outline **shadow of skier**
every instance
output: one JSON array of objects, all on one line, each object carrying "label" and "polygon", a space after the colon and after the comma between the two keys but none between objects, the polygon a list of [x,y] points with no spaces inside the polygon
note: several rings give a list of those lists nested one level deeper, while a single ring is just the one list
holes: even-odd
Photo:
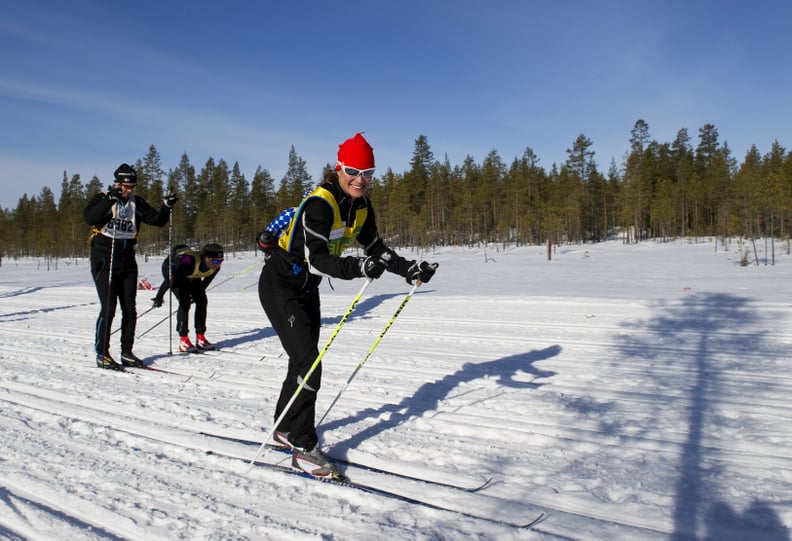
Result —
[{"label": "shadow of skier", "polygon": [[[330,431],[351,423],[356,423],[367,418],[379,418],[387,415],[387,419],[365,429],[349,439],[332,444],[335,453],[346,453],[347,449],[355,448],[362,442],[411,419],[423,416],[426,412],[438,409],[440,402],[451,395],[452,391],[462,384],[485,378],[495,378],[499,386],[518,389],[534,389],[544,385],[536,379],[552,377],[556,373],[535,367],[534,363],[556,356],[562,351],[560,345],[553,345],[544,349],[515,355],[481,363],[467,363],[458,371],[447,375],[440,380],[423,384],[413,395],[406,397],[398,404],[386,404],[376,409],[366,409],[352,416],[326,423],[319,428],[323,432]],[[529,382],[516,377],[521,373],[526,373],[534,376]]]}]

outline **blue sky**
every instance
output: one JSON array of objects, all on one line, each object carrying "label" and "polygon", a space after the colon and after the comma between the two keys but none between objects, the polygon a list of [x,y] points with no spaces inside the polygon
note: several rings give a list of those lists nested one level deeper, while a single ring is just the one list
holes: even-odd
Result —
[{"label": "blue sky", "polygon": [[479,163],[494,149],[507,165],[530,147],[546,170],[567,160],[567,151],[580,133],[591,139],[600,170],[607,171],[613,158],[620,165],[635,121],[645,119],[653,139],[668,143],[685,127],[696,146],[700,127],[711,122],[740,163],[753,143],[764,155],[775,140],[785,147],[792,145],[792,40],[788,39],[792,2],[682,1],[657,2],[613,1],[456,0],[245,2],[71,0],[67,2],[0,0],[0,207],[15,208],[21,195],[37,196],[48,185],[58,198],[64,171],[87,182],[95,175],[108,183],[117,164],[143,158],[152,143],[159,149],[164,170],[174,169],[185,151],[198,171],[210,157],[238,163],[249,181],[259,165],[281,181],[292,145],[316,180],[325,164],[334,162],[338,143],[362,130],[375,149],[378,170],[407,171],[417,137],[425,134],[436,158],[460,165],[469,154]]}]

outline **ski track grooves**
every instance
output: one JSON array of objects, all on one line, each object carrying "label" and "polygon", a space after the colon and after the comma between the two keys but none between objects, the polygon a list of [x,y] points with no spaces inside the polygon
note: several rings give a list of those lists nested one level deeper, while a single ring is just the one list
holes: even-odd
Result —
[{"label": "ski track grooves", "polygon": [[[146,448],[146,441],[168,444],[199,456],[213,449],[242,458],[248,457],[252,460],[253,452],[249,446],[227,442],[218,442],[211,438],[199,435],[197,430],[188,431],[172,426],[152,423],[139,417],[107,411],[96,401],[76,398],[66,401],[61,400],[64,395],[10,382],[1,382],[7,394],[2,399],[8,403],[58,416],[62,410],[57,403],[68,403],[71,415],[69,422],[79,421],[100,427],[105,427],[134,437],[128,444],[135,449]],[[367,472],[355,468],[354,478],[360,482],[402,494],[407,497],[430,498],[426,501],[455,506],[464,512],[474,509],[487,516],[496,516],[501,508],[511,508],[514,512],[525,511],[512,517],[518,521],[523,517],[527,519],[537,514],[537,506],[505,501],[495,497],[436,486],[428,487],[422,483],[403,479],[391,480],[380,474]],[[74,452],[92,456],[98,460],[107,458],[105,453],[80,445]],[[164,474],[159,469],[142,461],[136,468],[147,471],[155,477]],[[182,487],[185,492],[192,490],[189,480],[172,478],[169,483]],[[53,437],[53,446],[59,441]],[[9,419],[2,423],[8,427]],[[252,501],[244,504],[254,505]],[[74,413],[80,414],[76,419]]]},{"label": "ski track grooves", "polygon": [[[5,392],[2,401],[57,416],[62,415],[58,403],[68,404],[70,413],[79,413],[77,418],[69,418],[70,422],[79,421],[99,428],[104,427],[119,432],[118,438],[132,436],[128,445],[137,450],[146,450],[146,442],[165,443],[174,448],[170,453],[204,458],[204,454],[214,446],[220,451],[243,457],[252,456],[250,447],[239,444],[210,444],[207,437],[198,435],[196,430],[186,430],[173,426],[153,423],[143,418],[106,410],[100,402],[77,397],[64,401],[61,392],[48,392],[26,385],[5,381],[0,383]],[[527,519],[539,509],[546,509],[550,514],[567,513],[618,525],[659,533],[669,533],[661,517],[644,517],[639,520],[626,516],[615,518],[609,514],[605,505],[600,510],[588,508],[571,500],[567,502],[556,498],[549,505],[546,498],[527,498],[520,503],[502,501],[499,497],[478,493],[467,493],[467,498],[460,498],[459,491],[440,487],[430,490],[419,484],[401,481],[383,485],[382,475],[373,474],[360,481],[415,497],[430,497],[430,501],[442,502],[446,505],[453,505],[454,496],[461,509],[467,511],[474,509],[479,513],[498,516],[504,507],[511,509],[510,519],[519,522],[522,517]],[[90,519],[96,508],[83,513],[84,502],[58,507],[62,512],[87,523],[93,523]],[[79,446],[72,444],[75,452],[87,453],[99,460],[107,460],[105,453],[93,449],[87,444]],[[182,487],[186,491],[190,491],[191,483],[177,474],[169,478],[169,484]],[[169,475],[143,462],[135,467],[149,471],[154,476]],[[136,529],[133,521],[116,533],[125,538]],[[63,445],[56,436],[51,436],[51,445]],[[255,507],[255,499],[238,503]],[[112,524],[113,521],[99,519],[98,524]],[[4,418],[2,425],[8,427],[12,421]],[[240,467],[229,466],[240,475]],[[363,471],[356,471],[355,478],[361,475]],[[54,502],[41,501],[46,506]],[[540,529],[550,531],[545,524]]]},{"label": "ski track grooves", "polygon": [[[672,464],[689,438],[686,412],[700,405],[690,389],[703,377],[718,385],[706,406],[708,415],[719,415],[719,402],[760,422],[770,417],[790,424],[792,409],[785,394],[792,380],[765,367],[768,348],[746,348],[743,343],[761,338],[775,349],[792,342],[792,334],[784,332],[781,320],[752,322],[756,331],[715,329],[711,331],[647,325],[653,317],[683,309],[686,303],[674,300],[655,310],[650,303],[608,302],[600,309],[593,301],[591,318],[582,312],[557,323],[564,306],[542,298],[512,304],[504,300],[505,310],[494,319],[468,319],[475,309],[456,318],[415,315],[410,305],[393,326],[355,384],[372,392],[345,394],[334,415],[346,420],[365,410],[383,411],[381,418],[387,420],[387,406],[398,404],[406,412],[410,391],[432,382],[443,382],[446,390],[458,383],[464,387],[420,404],[399,429],[411,432],[410,438],[432,437],[466,442],[484,434],[528,433],[520,460],[553,469],[548,450],[600,449],[606,454],[647,455],[661,457],[648,463]],[[164,355],[152,356],[155,365],[180,374],[146,373],[100,374],[115,386],[124,377],[141,390],[141,404],[145,404],[147,378],[172,381],[174,390],[190,388],[197,392],[171,395],[181,403],[197,404],[172,422],[158,410],[153,423],[141,408],[108,411],[106,403],[80,395],[80,389],[65,389],[49,374],[64,369],[89,378],[97,373],[82,324],[78,333],[54,325],[45,331],[0,326],[4,339],[0,362],[11,356],[42,365],[25,371],[24,377],[41,379],[36,385],[15,379],[0,381],[0,403],[5,411],[0,423],[4,434],[24,434],[22,414],[61,416],[64,409],[70,412],[65,429],[78,431],[81,423],[124,444],[98,451],[87,436],[65,444],[54,434],[35,434],[53,447],[64,446],[100,465],[145,455],[148,448],[164,449],[172,461],[210,461],[229,476],[255,475],[273,484],[303,481],[275,480],[261,472],[248,473],[224,459],[202,454],[212,447],[194,433],[224,423],[224,408],[253,400],[259,409],[230,410],[228,417],[237,425],[257,424],[250,411],[268,411],[276,397],[285,363],[273,333],[246,343],[249,330],[269,325],[260,310],[250,310],[251,317],[226,319],[217,326],[244,338],[203,363],[185,355],[183,363]],[[44,470],[35,470],[41,477],[19,478],[0,472],[8,497],[36,501],[112,535],[127,538],[142,535],[135,509],[124,508],[120,519],[107,507],[72,494],[55,499],[35,496],[54,489]],[[536,504],[559,516],[565,513],[668,535],[671,523],[650,507],[643,516],[624,512],[614,518],[611,506],[597,500],[586,488],[553,494],[538,487],[526,472],[525,509]],[[384,326],[400,298],[395,298],[358,317],[353,316],[337,339],[338,345],[357,344],[344,359],[331,350],[325,362],[334,366],[324,374],[324,404],[329,401]],[[790,472],[792,461],[781,446],[755,440],[730,438],[724,421],[697,448],[709,463],[723,462],[724,467],[750,466],[757,457],[770,468]],[[498,382],[483,375],[472,384],[476,364],[524,355],[556,345],[561,355],[541,359],[531,368],[555,375],[547,378],[528,372],[519,375],[533,386],[528,389],[497,388]],[[588,404],[655,416],[659,425],[639,433],[606,424],[607,416],[588,415]],[[167,486],[190,492],[198,483],[144,462],[135,466]],[[490,492],[458,501],[469,508],[505,506],[497,483]],[[531,403],[538,407],[515,427],[503,414],[511,404]],[[346,305],[326,309],[321,338],[329,336]],[[331,436],[347,437],[379,422],[362,416],[360,427],[342,427]],[[35,337],[43,346],[35,351],[13,345],[13,336]],[[140,343],[150,350],[168,334],[157,330]],[[409,358],[392,345],[407,341],[422,358]],[[469,445],[481,456],[510,449],[496,442],[490,449]],[[256,497],[241,493],[237,503],[256,509]],[[551,520],[536,529],[574,538],[574,532],[555,532]],[[30,526],[22,520],[4,526],[23,534]],[[620,323],[622,306],[637,317],[631,322]],[[23,311],[31,319],[46,315],[46,308]],[[93,319],[98,305],[77,307]],[[229,452],[253,456],[249,449],[231,446]],[[427,490],[401,485],[411,497]],[[517,311],[533,304],[539,308],[534,314]],[[472,353],[466,352],[465,344],[483,344]],[[539,409],[545,400],[563,407]],[[156,321],[154,317],[138,327],[140,332]],[[126,483],[120,490],[132,493],[136,487]],[[203,404],[201,396],[213,395],[211,403]],[[578,380],[577,370],[592,377]]]}]

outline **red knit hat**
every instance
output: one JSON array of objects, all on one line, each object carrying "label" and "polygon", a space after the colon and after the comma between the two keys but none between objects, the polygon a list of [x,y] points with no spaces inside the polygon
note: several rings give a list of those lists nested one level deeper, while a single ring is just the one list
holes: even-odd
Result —
[{"label": "red knit hat", "polygon": [[[361,169],[375,168],[375,163],[373,149],[362,135],[361,133],[357,133],[353,138],[348,139],[339,145],[338,158],[338,162],[350,167]],[[335,169],[340,170],[341,166],[337,164]]]}]

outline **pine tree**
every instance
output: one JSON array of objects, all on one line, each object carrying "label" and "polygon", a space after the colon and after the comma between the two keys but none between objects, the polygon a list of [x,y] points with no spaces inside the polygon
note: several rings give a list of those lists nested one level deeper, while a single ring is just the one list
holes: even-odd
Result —
[{"label": "pine tree", "polygon": [[752,145],[751,149],[747,152],[743,163],[735,174],[735,189],[734,193],[742,221],[740,229],[744,236],[755,237],[762,235],[762,221],[764,198],[762,193],[764,184],[762,157],[756,145]]},{"label": "pine tree", "polygon": [[[54,228],[48,227],[34,229],[34,255],[48,257],[48,266],[50,262],[49,257],[55,257],[57,251],[57,236]],[[46,186],[41,191],[39,197],[34,206],[34,216],[40,222],[51,221],[52,217],[57,217],[57,208],[52,190]]]},{"label": "pine tree", "polygon": [[195,169],[191,164],[187,154],[183,152],[178,167],[169,176],[169,190],[172,194],[174,185],[177,189],[177,194],[180,198],[178,205],[178,211],[174,209],[173,219],[174,225],[173,239],[175,243],[190,244],[195,234],[195,223],[200,212],[203,199],[201,188],[197,179]]},{"label": "pine tree", "polygon": [[230,176],[227,164],[222,158],[216,165],[214,159],[210,157],[197,177],[198,192],[199,196],[198,200],[200,211],[195,221],[195,242],[199,245],[209,242],[227,243],[231,236],[231,224],[223,222],[223,218],[228,215],[223,213],[229,204],[230,186],[229,182]]},{"label": "pine tree", "polygon": [[279,208],[284,208],[296,205],[302,198],[303,193],[312,186],[312,177],[307,171],[306,163],[296,152],[294,146],[292,146],[289,153],[288,162],[288,169],[281,181],[277,196],[277,200]]},{"label": "pine tree", "polygon": [[65,170],[61,186],[61,192],[58,204],[58,222],[61,226],[58,230],[56,255],[60,257],[72,257],[83,256],[87,254],[85,239],[87,234],[90,229],[82,218],[82,211],[87,202],[84,193],[84,189],[79,174],[73,175],[69,181]]},{"label": "pine tree", "polygon": [[571,174],[578,179],[580,194],[575,205],[579,205],[580,240],[589,241],[599,239],[602,233],[598,221],[599,214],[595,208],[596,201],[601,200],[602,180],[597,171],[596,162],[594,161],[595,151],[591,150],[593,144],[591,140],[581,133],[574,142],[572,149],[567,149],[568,158],[565,164]]},{"label": "pine tree", "polygon": [[[138,161],[136,170],[137,176],[137,185],[135,189],[135,194],[141,196],[154,208],[160,208],[165,192],[164,185],[165,173],[161,166],[161,158],[156,148],[153,144],[149,146],[148,152],[142,162]],[[168,237],[167,228],[145,227],[140,230],[138,238],[138,252],[145,257],[164,252]]]},{"label": "pine tree", "polygon": [[274,180],[268,171],[259,166],[256,171],[252,180],[250,197],[251,201],[251,220],[254,234],[261,232],[277,214],[274,186]]},{"label": "pine tree", "polygon": [[255,236],[255,230],[250,221],[251,207],[249,187],[247,179],[241,172],[239,164],[234,162],[229,180],[229,189],[228,204],[224,210],[222,221],[227,226],[230,233],[227,241],[229,245],[226,249],[231,251],[249,248]]},{"label": "pine tree", "polygon": [[415,141],[413,155],[410,164],[410,170],[404,174],[405,180],[411,185],[410,196],[410,205],[414,214],[420,214],[423,207],[426,203],[426,195],[427,187],[434,159],[427,137],[421,134]]},{"label": "pine tree", "polygon": [[102,191],[106,188],[103,183],[98,176],[94,175],[91,179],[85,186],[83,193],[84,198],[86,203],[96,194]]}]

